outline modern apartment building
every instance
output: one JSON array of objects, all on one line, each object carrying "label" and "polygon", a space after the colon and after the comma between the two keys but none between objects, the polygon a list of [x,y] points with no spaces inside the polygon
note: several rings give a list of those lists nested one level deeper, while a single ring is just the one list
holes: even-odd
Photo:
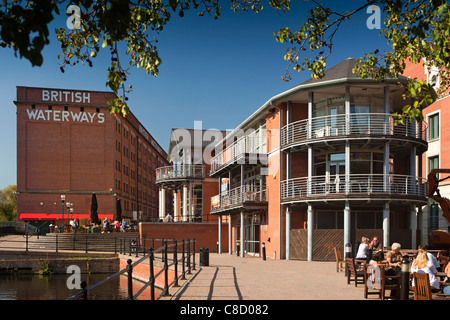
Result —
[{"label": "modern apartment building", "polygon": [[396,126],[390,115],[396,111],[401,111],[405,103],[402,96],[407,78],[386,79],[382,82],[371,79],[361,79],[351,72],[356,60],[349,58],[326,71],[325,78],[318,80],[310,79],[295,87],[271,98],[223,139],[215,148],[220,149],[211,160],[210,176],[218,178],[222,187],[214,197],[211,214],[219,216],[219,228],[223,218],[227,219],[228,230],[219,230],[219,247],[223,232],[228,232],[229,254],[239,251],[240,255],[249,254],[261,254],[263,245],[267,256],[279,259],[334,260],[333,247],[339,247],[343,251],[348,243],[354,248],[362,236],[370,237],[378,236],[386,247],[398,241],[405,248],[414,248],[421,239],[418,223],[422,218],[422,207],[427,204],[425,172],[421,160],[428,147],[426,124],[407,121],[405,126]]},{"label": "modern apartment building", "polygon": [[159,216],[160,220],[164,219],[164,211],[165,195],[168,191],[173,193],[173,205],[171,205],[174,213],[173,220],[176,222],[210,222],[217,221],[217,217],[210,215],[211,200],[211,196],[218,192],[219,184],[217,180],[209,176],[210,160],[214,151],[214,141],[220,141],[226,133],[219,130],[212,130],[173,128],[171,134],[170,144],[168,152],[168,165],[157,168],[156,173],[156,183],[159,188],[160,196],[160,211]]},{"label": "modern apartment building", "polygon": [[[17,159],[18,219],[41,225],[52,223],[61,226],[63,217],[66,226],[70,217],[88,222],[92,195],[95,192],[98,202],[98,211],[100,218],[106,217],[113,219],[116,212],[116,200],[120,199],[123,217],[136,221],[148,221],[158,219],[159,204],[158,199],[158,190],[155,183],[155,169],[168,164],[167,154],[139,121],[132,112],[126,117],[110,115],[108,102],[116,97],[114,93],[93,91],[26,87],[18,86],[16,103],[17,111]],[[65,207],[68,202],[71,206],[72,215]],[[166,202],[170,204],[172,195],[168,193]],[[64,205],[61,196],[66,196]]]},{"label": "modern apartment building", "polygon": [[[450,169],[450,149],[448,146],[450,139],[450,128],[447,123],[450,118],[450,111],[448,107],[450,103],[450,97],[447,91],[441,95],[429,106],[423,110],[424,120],[427,124],[427,134],[428,150],[422,155],[421,162],[422,171],[426,177],[433,169],[439,168]],[[429,243],[429,239],[430,235],[433,230],[449,230],[449,225],[437,203],[436,204],[431,198],[423,209],[423,216],[420,222],[422,231],[422,242]],[[404,75],[410,77],[431,83],[437,92],[440,85],[440,77],[437,69],[426,65],[426,61],[423,59],[421,63],[413,64],[407,60]],[[440,182],[439,187],[440,193],[442,197],[450,198],[450,180]],[[446,178],[449,174],[442,174],[439,178]]]}]

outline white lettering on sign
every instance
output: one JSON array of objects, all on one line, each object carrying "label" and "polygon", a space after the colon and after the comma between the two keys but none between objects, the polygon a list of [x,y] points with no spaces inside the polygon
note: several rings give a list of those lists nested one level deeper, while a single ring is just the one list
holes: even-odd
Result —
[{"label": "white lettering on sign", "polygon": [[139,126],[139,131],[148,141],[149,139],[149,135],[145,129],[140,125]]},{"label": "white lettering on sign", "polygon": [[103,124],[105,120],[105,116],[104,113],[75,112],[71,111],[51,110],[33,110],[27,109],[28,118],[31,120],[57,121],[63,122],[67,121],[93,123]]},{"label": "white lettering on sign", "polygon": [[49,90],[42,90],[42,101],[54,102],[67,103],[90,103],[90,92],[75,92],[71,91]]}]

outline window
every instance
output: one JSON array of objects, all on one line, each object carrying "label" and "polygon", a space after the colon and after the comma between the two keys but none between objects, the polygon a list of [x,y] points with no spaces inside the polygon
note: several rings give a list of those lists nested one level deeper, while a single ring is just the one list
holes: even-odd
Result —
[{"label": "window", "polygon": [[430,172],[434,169],[439,168],[439,156],[433,156],[435,157],[430,157],[428,158],[428,162],[429,172]]},{"label": "window", "polygon": [[429,131],[429,139],[435,139],[439,138],[439,112],[428,117]]}]

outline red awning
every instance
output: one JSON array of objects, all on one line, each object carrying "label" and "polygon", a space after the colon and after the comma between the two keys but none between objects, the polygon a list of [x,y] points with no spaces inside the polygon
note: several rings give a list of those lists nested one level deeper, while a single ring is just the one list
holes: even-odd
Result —
[{"label": "red awning", "polygon": [[[19,220],[60,220],[63,218],[61,214],[35,213],[20,213],[19,216]],[[69,218],[81,220],[79,219],[89,219],[89,214],[72,214],[68,216],[65,212],[64,217],[65,221]],[[99,219],[101,220],[105,218],[105,217],[109,219],[113,219],[113,215],[111,214],[98,214]]]}]

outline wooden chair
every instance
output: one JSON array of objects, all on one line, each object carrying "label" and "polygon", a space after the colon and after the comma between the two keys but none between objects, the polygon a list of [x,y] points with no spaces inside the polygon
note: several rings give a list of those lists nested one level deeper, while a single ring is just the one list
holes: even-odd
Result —
[{"label": "wooden chair", "polygon": [[420,273],[414,272],[413,275],[414,296],[414,300],[432,300],[432,296],[430,283],[428,274],[424,273]]},{"label": "wooden chair", "polygon": [[[355,282],[355,286],[356,288],[359,280],[360,285],[364,283],[364,270],[358,270],[355,263],[355,259],[353,258],[346,258],[345,261],[346,261],[347,271],[347,284],[350,284],[351,280]],[[358,279],[362,278],[361,279],[361,280]]]},{"label": "wooden chair", "polygon": [[[398,279],[391,281],[387,281],[390,279],[385,274],[385,270],[383,266],[374,266],[365,264],[364,267],[365,285],[364,296],[367,300],[369,294],[377,294],[380,299],[385,300],[386,298],[386,291],[390,290],[391,297],[399,299],[400,291],[400,282]],[[374,291],[368,291],[372,289]]]},{"label": "wooden chair", "polygon": [[342,255],[339,249],[335,247],[334,248],[335,255],[336,261],[336,266],[337,272],[341,271],[345,271],[345,262],[342,257]]}]

